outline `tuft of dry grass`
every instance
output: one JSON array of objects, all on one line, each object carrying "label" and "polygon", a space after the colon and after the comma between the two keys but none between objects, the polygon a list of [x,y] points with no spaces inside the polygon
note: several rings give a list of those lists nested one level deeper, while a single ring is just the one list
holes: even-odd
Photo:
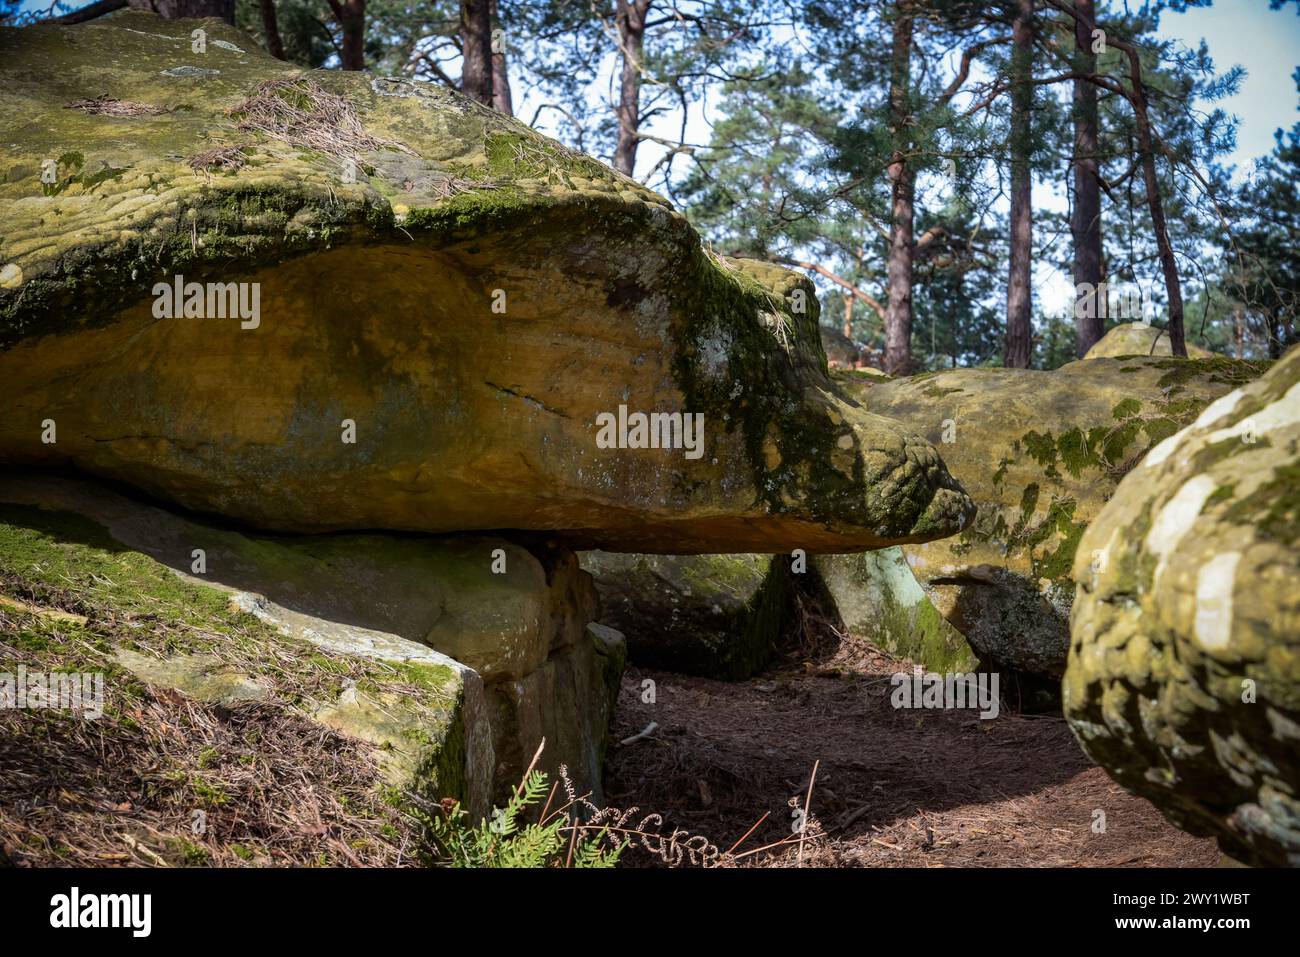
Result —
[{"label": "tuft of dry grass", "polygon": [[204,152],[188,159],[188,165],[197,172],[208,173],[215,169],[225,172],[237,172],[248,162],[241,146],[221,146]]},{"label": "tuft of dry grass", "polygon": [[309,149],[340,158],[357,158],[361,153],[388,148],[414,155],[410,149],[400,142],[375,137],[368,132],[345,97],[329,92],[311,78],[298,77],[265,81],[256,88],[253,94],[226,112],[238,120],[238,130],[258,133],[281,140],[297,147]]},{"label": "tuft of dry grass", "polygon": [[77,109],[90,114],[123,117],[149,115],[158,115],[168,112],[165,108],[157,107],[142,103],[121,100],[104,95],[93,99],[82,99],[66,104],[65,109]]},{"label": "tuft of dry grass", "polygon": [[433,191],[441,198],[448,198],[465,193],[478,190],[493,190],[499,188],[499,184],[492,180],[471,180],[458,177],[453,175],[439,178],[433,184]]},{"label": "tuft of dry grass", "polygon": [[226,709],[152,688],[123,714],[90,721],[53,713],[0,713],[0,835],[10,857],[20,866],[288,866],[355,865],[390,866],[415,863],[419,856],[415,832],[395,809],[376,799],[375,777],[364,746],[274,704],[250,703]]}]

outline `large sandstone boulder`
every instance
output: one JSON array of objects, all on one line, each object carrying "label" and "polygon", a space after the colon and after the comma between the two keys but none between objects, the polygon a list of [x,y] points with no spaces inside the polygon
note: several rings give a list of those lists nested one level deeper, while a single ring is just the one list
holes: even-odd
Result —
[{"label": "large sandstone boulder", "polygon": [[[187,507],[286,532],[384,528],[430,532],[509,528],[565,531],[572,542],[624,551],[688,552],[862,549],[952,535],[971,517],[971,505],[928,442],[892,421],[841,400],[826,378],[814,290],[807,280],[773,265],[715,258],[667,201],[600,164],[439,86],[345,72],[305,72],[262,53],[239,31],[205,20],[206,52],[192,51],[192,23],[128,12],[95,23],[0,32],[0,380],[0,462],[68,466],[126,482]],[[653,414],[671,446],[652,448],[639,416]]]},{"label": "large sandstone boulder", "polygon": [[[1131,322],[1117,325],[1111,329],[1089,349],[1083,358],[1090,359],[1129,356],[1172,356],[1172,348],[1168,334],[1165,330],[1143,322]],[[1215,354],[1189,342],[1187,348],[1188,358],[1210,358]]]},{"label": "large sandstone boulder", "polygon": [[[565,763],[576,785],[599,794],[607,728],[623,665],[621,641],[607,630],[588,628],[595,611],[595,590],[572,552],[518,544],[499,537],[399,537],[383,535],[260,536],[224,529],[144,504],[92,484],[43,476],[0,479],[0,502],[77,514],[102,526],[120,546],[146,555],[187,579],[228,592],[232,604],[287,634],[339,654],[366,657],[402,667],[428,665],[456,692],[430,685],[429,700],[450,703],[433,728],[412,718],[422,701],[388,700],[351,692],[313,707],[312,716],[344,732],[383,745],[397,784],[438,797],[463,792],[478,803],[490,794],[498,798],[516,784],[542,738],[547,740],[541,767],[553,771]],[[128,654],[121,663],[146,679],[201,696],[255,694],[256,676],[228,676],[217,666],[223,649],[215,647],[211,658],[182,653],[173,660],[152,663]]]},{"label": "large sandstone boulder", "polygon": [[1148,449],[1194,419],[1209,402],[1260,373],[1258,365],[1217,356],[1211,359],[1107,358],[1071,363],[1054,371],[983,368],[959,369],[884,381],[859,376],[838,378],[845,390],[872,411],[897,418],[935,442],[949,466],[978,505],[977,520],[952,539],[904,547],[909,563],[939,610],[964,635],[984,665],[1055,678],[1063,673],[1069,641],[1068,617],[1074,594],[1073,566],[1080,538],[1119,482]]},{"label": "large sandstone boulder", "polygon": [[1078,588],[1072,619],[1072,641],[1063,690],[1065,713],[1085,751],[1127,788],[1151,800],[1177,825],[1197,835],[1216,836],[1226,853],[1247,864],[1300,866],[1300,553],[1300,350],[1294,348],[1262,378],[1215,401],[1187,428],[1159,444],[1121,484],[1084,535],[1074,569]]},{"label": "large sandstone boulder", "polygon": [[626,638],[629,658],[638,664],[724,680],[740,680],[760,671],[769,660],[794,610],[790,556],[735,554],[677,556],[610,553],[592,550],[581,554],[581,567],[592,575],[600,601],[599,621],[618,629]]}]

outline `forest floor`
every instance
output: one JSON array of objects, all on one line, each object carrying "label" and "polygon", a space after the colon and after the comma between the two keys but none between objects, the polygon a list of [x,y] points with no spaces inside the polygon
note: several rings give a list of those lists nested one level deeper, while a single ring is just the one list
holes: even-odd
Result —
[{"label": "forest floor", "polygon": [[[609,804],[663,814],[666,827],[704,836],[723,853],[734,847],[734,864],[744,866],[891,867],[1184,867],[1217,865],[1220,855],[1213,840],[1193,838],[1168,824],[1151,804],[1125,792],[1083,754],[1060,714],[1017,714],[1004,708],[996,718],[982,721],[975,711],[897,710],[890,705],[891,674],[911,671],[911,664],[890,658],[859,637],[848,636],[823,653],[791,652],[757,678],[733,683],[632,668],[625,673],[607,761],[606,796]],[[658,863],[638,848],[623,855],[627,865]],[[811,809],[801,842],[794,826],[804,805]],[[621,745],[652,723],[659,725],[649,736]],[[646,702],[646,680],[654,681],[654,703]]]}]

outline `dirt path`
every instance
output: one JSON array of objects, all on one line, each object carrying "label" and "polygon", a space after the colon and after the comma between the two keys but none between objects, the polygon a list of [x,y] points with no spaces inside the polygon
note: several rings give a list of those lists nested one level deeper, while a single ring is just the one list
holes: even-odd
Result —
[{"label": "dirt path", "polygon": [[[811,802],[813,825],[804,832],[803,864],[821,866],[1213,866],[1220,857],[1213,841],[1193,838],[1167,824],[1151,804],[1126,794],[1085,758],[1060,715],[1019,715],[1004,710],[995,720],[981,720],[972,711],[896,710],[890,705],[890,674],[911,668],[882,654],[860,639],[848,638],[820,661],[793,657],[753,680],[731,683],[630,668],[625,676],[612,735],[615,743],[638,733],[653,721],[659,726],[649,738],[613,747],[607,765],[606,795],[612,804],[662,812],[668,824],[708,837],[725,852],[766,812],[768,816],[738,848],[742,863],[793,863],[799,850],[790,843],[797,799],[801,807],[814,763],[818,762]],[[1094,832],[1097,811],[1104,812],[1104,832]],[[646,854],[631,854],[626,863],[646,863]],[[654,701],[648,699],[646,681],[653,681]]]}]

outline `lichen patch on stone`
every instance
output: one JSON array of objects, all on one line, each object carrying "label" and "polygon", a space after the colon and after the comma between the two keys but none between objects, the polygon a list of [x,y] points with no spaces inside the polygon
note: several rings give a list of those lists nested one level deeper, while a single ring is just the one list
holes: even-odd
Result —
[{"label": "lichen patch on stone", "polygon": [[1194,632],[1197,640],[1206,650],[1219,651],[1227,647],[1231,637],[1233,621],[1233,599],[1236,572],[1241,556],[1238,552],[1224,552],[1216,555],[1202,566],[1197,574],[1196,597],[1197,606],[1195,617]]}]

